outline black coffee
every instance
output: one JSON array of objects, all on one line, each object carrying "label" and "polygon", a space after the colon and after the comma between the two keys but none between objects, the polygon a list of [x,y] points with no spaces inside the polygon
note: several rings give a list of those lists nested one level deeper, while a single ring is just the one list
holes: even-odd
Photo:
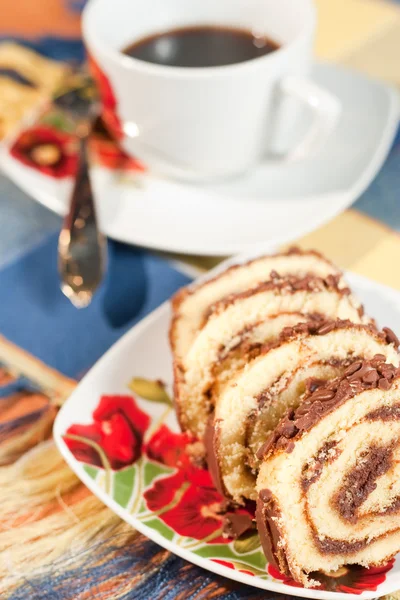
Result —
[{"label": "black coffee", "polygon": [[212,26],[194,26],[175,29],[149,36],[131,44],[122,51],[127,55],[148,62],[160,65],[187,67],[209,67],[236,64],[268,54],[280,48],[277,43],[264,36],[256,37],[248,30],[235,28]]}]

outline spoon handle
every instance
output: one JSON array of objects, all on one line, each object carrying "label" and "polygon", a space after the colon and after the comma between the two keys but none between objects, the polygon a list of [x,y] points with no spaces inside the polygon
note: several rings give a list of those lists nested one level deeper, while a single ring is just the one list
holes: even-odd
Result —
[{"label": "spoon handle", "polygon": [[61,281],[61,290],[77,308],[84,308],[91,302],[93,295],[103,278],[106,269],[107,251],[106,239],[98,228],[92,188],[89,173],[88,148],[88,142],[89,127],[85,134],[79,137],[78,168],[70,203],[69,209],[64,219],[59,238],[58,251],[58,265]]}]

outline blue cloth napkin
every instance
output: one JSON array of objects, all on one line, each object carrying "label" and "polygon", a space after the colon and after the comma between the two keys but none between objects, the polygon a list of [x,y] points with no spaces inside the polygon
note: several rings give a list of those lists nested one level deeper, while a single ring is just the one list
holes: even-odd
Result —
[{"label": "blue cloth napkin", "polygon": [[177,289],[190,281],[187,276],[173,268],[167,261],[142,250],[114,242],[109,242],[109,262],[107,275],[89,307],[82,309],[75,308],[59,289],[60,282],[57,270],[57,235],[53,235],[41,244],[0,271],[1,308],[0,313],[0,333],[41,360],[70,377],[79,378],[100,358],[109,347],[131,327],[173,294]]}]

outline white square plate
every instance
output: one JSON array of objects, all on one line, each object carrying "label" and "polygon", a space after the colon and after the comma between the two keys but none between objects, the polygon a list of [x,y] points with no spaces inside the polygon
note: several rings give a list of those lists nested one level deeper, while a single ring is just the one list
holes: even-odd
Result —
[{"label": "white square plate", "polygon": [[[59,412],[54,426],[54,437],[59,449],[70,466],[87,487],[112,510],[133,527],[160,545],[179,556],[210,571],[249,585],[276,592],[311,598],[329,599],[374,598],[400,589],[400,559],[384,573],[361,568],[342,584],[336,580],[334,591],[296,587],[266,564],[255,533],[244,545],[224,540],[219,536],[221,522],[219,515],[211,513],[219,494],[207,484],[200,481],[206,472],[195,474],[201,478],[196,484],[186,476],[181,462],[176,466],[176,449],[182,441],[182,435],[172,433],[179,431],[173,410],[161,397],[156,401],[150,401],[136,395],[134,400],[128,385],[134,376],[167,383],[167,391],[172,389],[171,356],[168,343],[170,312],[169,304],[165,303],[136,326],[115,344],[88,373]],[[114,471],[112,463],[102,469],[95,447],[90,452],[97,458],[93,461],[84,453],[77,459],[68,448],[63,437],[72,424],[82,424],[94,427],[106,427],[111,436],[117,431],[118,440],[124,440],[124,429],[118,429],[118,415],[125,414],[124,402],[130,403],[135,411],[132,417],[140,429],[137,456],[128,456],[121,445],[118,468]],[[350,284],[366,306],[366,311],[376,317],[379,325],[387,325],[396,331],[400,331],[400,293],[359,276],[348,274]],[[115,396],[106,402],[109,406],[98,409],[103,415],[94,412],[105,395]],[[115,395],[132,396],[122,402]],[[365,591],[366,583],[371,583],[371,590]],[[235,260],[217,268],[218,271]],[[352,588],[355,593],[345,593]],[[216,270],[206,276],[214,275]]]}]

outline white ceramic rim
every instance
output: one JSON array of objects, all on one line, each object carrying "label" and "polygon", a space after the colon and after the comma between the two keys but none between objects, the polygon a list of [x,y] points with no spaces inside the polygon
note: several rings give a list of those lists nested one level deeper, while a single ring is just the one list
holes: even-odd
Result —
[{"label": "white ceramic rim", "polygon": [[310,12],[308,21],[301,31],[292,41],[281,46],[273,52],[266,55],[235,64],[203,68],[199,67],[185,67],[161,65],[146,62],[126,55],[108,45],[99,32],[94,31],[91,20],[92,13],[96,10],[98,4],[105,0],[89,0],[82,13],[82,31],[84,41],[88,48],[93,48],[106,56],[111,61],[130,72],[142,72],[169,79],[174,78],[208,78],[212,76],[229,76],[237,72],[244,70],[256,69],[293,51],[306,39],[313,35],[316,25],[316,9],[312,0],[301,0],[309,4],[307,8]]}]

